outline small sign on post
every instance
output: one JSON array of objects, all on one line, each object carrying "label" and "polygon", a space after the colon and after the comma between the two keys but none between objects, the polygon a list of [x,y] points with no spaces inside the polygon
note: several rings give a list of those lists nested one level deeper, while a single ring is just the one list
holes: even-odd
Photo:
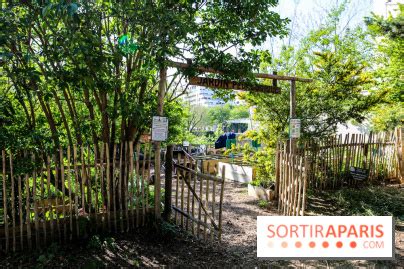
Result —
[{"label": "small sign on post", "polygon": [[166,117],[153,116],[152,127],[152,140],[155,141],[166,141],[168,136],[168,118]]},{"label": "small sign on post", "polygon": [[290,119],[290,138],[298,138],[300,137],[301,121],[300,119]]}]

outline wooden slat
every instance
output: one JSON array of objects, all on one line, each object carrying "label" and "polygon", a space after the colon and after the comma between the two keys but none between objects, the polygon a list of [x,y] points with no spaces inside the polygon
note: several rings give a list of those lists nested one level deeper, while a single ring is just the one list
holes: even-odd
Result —
[{"label": "wooden slat", "polygon": [[13,170],[13,163],[12,152],[10,151],[9,160],[10,168],[11,188],[11,202],[12,214],[12,218],[13,244],[13,252],[17,251],[16,250],[16,231],[15,233],[16,228],[16,224],[15,207],[15,186]]},{"label": "wooden slat", "polygon": [[80,190],[79,192],[80,186],[79,180],[78,163],[77,149],[76,145],[73,145],[73,162],[75,177],[74,181],[75,189],[74,187],[75,197],[75,204],[74,202],[75,208],[76,230],[76,235],[78,239],[80,237],[79,222],[78,220],[79,216],[79,196]]},{"label": "wooden slat", "polygon": [[[68,186],[69,206],[69,231],[70,235],[69,236],[69,240],[72,241],[73,231],[73,209],[72,190],[72,181],[70,167],[71,169],[71,147],[70,144],[67,148],[67,182]],[[46,225],[43,226],[46,227]]]},{"label": "wooden slat", "polygon": [[134,224],[134,220],[133,209],[134,189],[134,175],[133,171],[134,167],[134,163],[133,165],[134,158],[133,153],[134,155],[133,146],[133,142],[129,142],[129,152],[130,160],[129,158],[130,163],[129,174],[130,182],[131,186],[129,196],[130,201],[129,204],[131,214],[130,217],[130,228],[133,229],[135,225]]},{"label": "wooden slat", "polygon": [[7,194],[6,181],[7,183],[6,176],[6,154],[5,150],[2,150],[2,176],[3,184],[2,188],[3,194],[3,213],[4,217],[5,233],[6,242],[5,243],[5,248],[6,254],[9,250],[9,233],[8,218],[7,214],[8,210],[7,201]]}]

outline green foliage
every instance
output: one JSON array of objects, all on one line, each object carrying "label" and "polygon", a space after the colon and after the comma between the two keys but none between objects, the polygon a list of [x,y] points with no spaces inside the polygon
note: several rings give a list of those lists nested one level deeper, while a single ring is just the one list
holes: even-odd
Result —
[{"label": "green foliage", "polygon": [[98,251],[102,250],[104,248],[112,250],[116,250],[117,247],[116,242],[114,238],[110,237],[103,238],[98,235],[93,235],[88,242],[87,247],[87,248],[91,250]]},{"label": "green foliage", "polygon": [[402,189],[391,187],[368,187],[360,189],[349,189],[347,188],[335,191],[318,194],[321,198],[326,200],[335,207],[339,215],[353,215],[386,216],[393,216],[400,221],[404,221],[404,212],[403,208],[404,200],[404,192]]},{"label": "green foliage", "polygon": [[59,251],[59,245],[55,243],[53,243],[37,258],[37,263],[38,261],[36,268],[45,268],[52,262]]},{"label": "green foliage", "polygon": [[260,208],[267,209],[269,205],[269,202],[266,200],[259,200],[258,205]]},{"label": "green foliage", "polygon": [[88,248],[92,250],[101,250],[102,248],[102,243],[100,237],[97,235],[93,235],[90,239],[87,245],[87,249]]},{"label": "green foliage", "polygon": [[[242,48],[248,44],[255,46],[262,44],[268,36],[285,36],[288,21],[269,9],[277,5],[277,0],[255,1],[180,1],[176,3],[168,1],[120,1],[113,4],[107,1],[60,1],[8,2],[1,5],[0,30],[0,130],[0,146],[10,148],[32,145],[40,149],[75,143],[93,143],[99,141],[110,143],[128,140],[132,141],[141,134],[149,131],[151,120],[157,109],[157,90],[159,69],[167,67],[167,58],[184,58],[191,53],[195,65],[212,67],[223,71],[223,77],[239,79],[241,74],[251,78],[251,70],[258,67],[262,58],[267,58],[254,51],[247,51]],[[169,81],[164,112],[170,119],[170,140],[174,141],[181,132],[177,125],[183,115],[174,95],[174,84]],[[176,79],[198,74],[192,67],[186,70],[179,70],[172,78]],[[137,50],[131,49],[131,54],[122,49],[122,36],[128,37],[129,47],[136,44]],[[235,55],[225,49],[229,47],[238,48],[239,53]]]},{"label": "green foliage", "polygon": [[228,120],[244,118],[248,118],[249,116],[249,111],[248,107],[244,106],[235,106],[230,104],[226,104],[223,106],[216,106],[209,109],[208,113],[211,124],[216,124],[216,125],[220,124],[224,125]]},{"label": "green foliage", "polygon": [[404,43],[404,4],[398,4],[399,12],[396,17],[389,16],[387,19],[373,14],[371,18],[366,18],[368,29],[373,39],[374,44],[377,49],[374,59],[374,64],[378,66],[373,73],[378,82],[377,86],[379,90],[386,93],[383,99],[383,103],[372,110],[372,120],[373,130],[380,131],[391,130],[398,126],[404,125],[404,83],[402,75],[404,72],[404,53],[403,49]]}]

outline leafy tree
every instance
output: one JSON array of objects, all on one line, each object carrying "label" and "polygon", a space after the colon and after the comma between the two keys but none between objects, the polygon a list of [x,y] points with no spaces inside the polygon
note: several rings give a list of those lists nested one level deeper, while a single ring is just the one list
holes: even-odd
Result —
[{"label": "leafy tree", "polygon": [[[2,7],[0,43],[2,74],[8,78],[12,94],[2,97],[10,99],[15,109],[25,112],[25,129],[33,131],[43,127],[38,125],[40,117],[45,119],[49,132],[45,132],[56,148],[61,144],[72,143],[135,141],[150,126],[152,113],[156,110],[157,76],[159,70],[166,67],[168,58],[184,59],[186,55],[193,55],[194,64],[210,67],[223,71],[223,76],[235,78],[250,74],[252,69],[258,66],[259,60],[255,53],[242,50],[236,55],[231,54],[228,48],[242,48],[245,44],[259,45],[269,36],[284,35],[287,21],[268,9],[278,4],[276,0],[260,1],[173,1],[85,1],[26,1],[19,3],[9,2]],[[122,50],[116,39],[124,35],[132,45],[136,43],[137,51]],[[180,70],[173,77],[177,79],[196,73],[192,68],[186,71]],[[167,93],[166,103],[176,98]]]},{"label": "leafy tree", "polygon": [[[23,149],[34,148],[45,161],[45,151],[52,149],[56,156],[68,144],[100,146],[100,142],[109,144],[110,158],[113,158],[113,143],[131,141],[137,143],[142,133],[148,132],[157,106],[157,86],[159,82],[159,73],[167,68],[169,59],[185,60],[186,56],[192,55],[194,64],[219,69],[225,78],[251,77],[251,70],[258,67],[260,60],[255,53],[241,49],[247,44],[260,45],[269,36],[281,36],[286,34],[285,26],[288,21],[269,9],[277,4],[277,0],[229,1],[128,1],[78,1],[52,0],[44,1],[2,1],[0,17],[0,115],[0,147],[12,148],[16,155],[21,157]],[[166,92],[164,115],[169,116],[171,142],[180,134],[183,112],[174,93],[176,88],[174,81],[197,73],[192,67],[186,70],[179,70],[171,76]],[[236,56],[229,52],[230,48],[238,48],[240,52]],[[55,184],[55,175],[51,173],[51,183]],[[56,158],[56,168],[61,160]]]},{"label": "leafy tree", "polygon": [[[298,49],[290,47],[284,47],[279,58],[267,65],[273,69],[278,69],[279,73],[293,74],[314,79],[312,83],[297,83],[297,103],[296,114],[302,121],[302,129],[303,137],[318,137],[334,133],[338,124],[343,124],[349,120],[354,119],[360,122],[364,119],[367,111],[379,100],[375,94],[362,94],[371,89],[374,82],[369,73],[369,62],[372,56],[371,46],[366,39],[366,33],[359,28],[353,29],[348,29],[342,33],[337,33],[335,23],[344,11],[343,7],[332,11],[325,22],[320,28],[309,33],[307,37],[303,39]],[[281,82],[282,93],[278,95],[258,94],[251,93],[243,96],[252,105],[256,105],[256,117],[261,122],[264,135],[267,139],[266,143],[271,146],[278,138],[288,138],[289,110],[289,97],[290,83]]]},{"label": "leafy tree", "polygon": [[387,19],[373,14],[371,18],[366,18],[368,29],[373,38],[374,44],[377,49],[374,60],[377,67],[374,74],[378,83],[377,87],[381,90],[386,92],[383,103],[374,109],[372,119],[373,129],[378,130],[392,130],[397,126],[404,125],[404,83],[402,75],[404,72],[404,54],[403,50],[404,42],[404,5],[398,4],[399,12],[396,17],[390,15]]},{"label": "leafy tree", "polygon": [[239,105],[237,106],[235,106],[231,107],[229,119],[238,119],[249,118],[250,114],[249,112],[249,108],[245,106]]}]

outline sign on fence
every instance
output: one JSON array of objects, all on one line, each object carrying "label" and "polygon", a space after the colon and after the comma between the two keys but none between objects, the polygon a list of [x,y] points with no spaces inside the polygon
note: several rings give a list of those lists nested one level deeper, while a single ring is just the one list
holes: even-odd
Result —
[{"label": "sign on fence", "polygon": [[168,118],[166,117],[153,116],[152,127],[152,140],[155,141],[164,141],[167,139],[168,135]]},{"label": "sign on fence", "polygon": [[367,169],[364,169],[356,167],[350,167],[350,173],[353,178],[358,181],[363,181],[367,180],[368,176],[369,173]]},{"label": "sign on fence", "polygon": [[290,138],[298,138],[300,137],[301,121],[300,119],[290,119]]}]

